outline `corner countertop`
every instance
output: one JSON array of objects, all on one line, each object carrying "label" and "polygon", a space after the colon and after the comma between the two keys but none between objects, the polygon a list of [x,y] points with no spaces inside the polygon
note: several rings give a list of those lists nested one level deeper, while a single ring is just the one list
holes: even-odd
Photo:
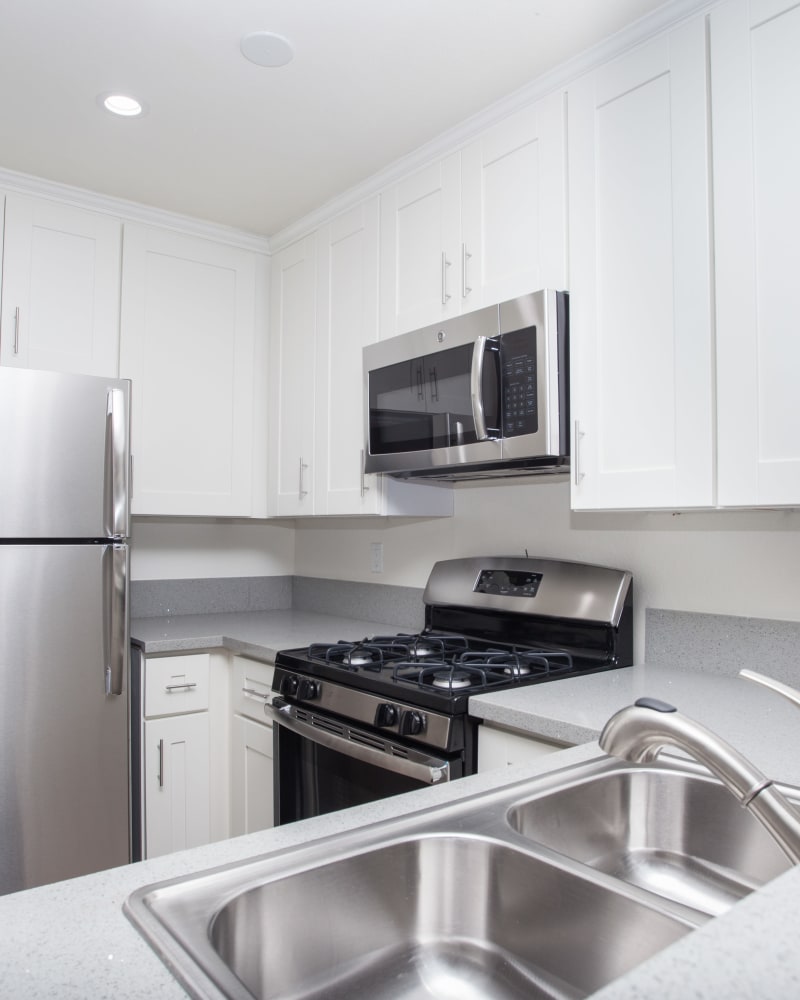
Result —
[{"label": "corner countertop", "polygon": [[[0,996],[70,1000],[107,996],[130,1000],[158,997],[169,1000],[185,997],[183,989],[124,916],[121,904],[135,888],[274,851],[287,851],[315,839],[497,788],[499,774],[493,771],[325,816],[0,898]],[[503,772],[500,781],[511,783],[600,754],[594,739],[612,712],[644,694],[665,698],[729,738],[770,775],[800,787],[797,711],[773,694],[739,680],[662,667],[639,666],[473,698],[473,711],[485,720],[557,741],[585,743]],[[597,1000],[671,1000],[800,996],[800,957],[795,942],[800,912],[800,867],[796,867],[594,995]],[[382,624],[295,612],[265,612],[242,615],[205,615],[171,619],[143,619],[134,623],[133,636],[148,654],[221,647],[270,660],[278,649],[382,630]]]},{"label": "corner countertop", "polygon": [[296,610],[276,610],[255,612],[187,615],[180,616],[134,619],[131,624],[131,640],[148,654],[177,653],[194,650],[220,648],[266,660],[273,660],[278,651],[306,646],[313,642],[332,642],[355,639],[383,633],[394,634],[403,629],[399,625]]}]

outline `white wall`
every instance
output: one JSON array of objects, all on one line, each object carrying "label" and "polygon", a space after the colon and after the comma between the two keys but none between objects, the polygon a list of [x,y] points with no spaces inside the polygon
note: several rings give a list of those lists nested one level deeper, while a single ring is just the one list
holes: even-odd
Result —
[{"label": "white wall", "polygon": [[[800,620],[800,511],[705,512],[701,513],[572,513],[569,509],[569,484],[562,478],[517,484],[456,489],[454,518],[421,522],[364,521],[314,522],[298,526],[295,547],[295,573],[301,575],[423,587],[432,563],[438,559],[483,554],[555,556],[630,569],[634,574],[637,615],[637,657],[642,655],[644,611],[646,607],[793,620]],[[384,574],[370,573],[370,543],[375,540],[384,544]]]},{"label": "white wall", "polygon": [[131,577],[135,580],[151,580],[293,575],[294,570],[294,530],[293,525],[243,521],[213,521],[194,519],[134,519],[131,552]]}]

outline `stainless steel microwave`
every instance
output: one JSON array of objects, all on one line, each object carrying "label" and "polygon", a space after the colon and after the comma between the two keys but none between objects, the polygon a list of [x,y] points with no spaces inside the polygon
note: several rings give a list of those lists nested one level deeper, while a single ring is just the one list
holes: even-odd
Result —
[{"label": "stainless steel microwave", "polygon": [[366,346],[364,356],[366,447],[365,471],[401,477],[450,480],[479,479],[567,471],[569,462],[568,363],[568,293],[544,290],[453,318],[438,324]]}]

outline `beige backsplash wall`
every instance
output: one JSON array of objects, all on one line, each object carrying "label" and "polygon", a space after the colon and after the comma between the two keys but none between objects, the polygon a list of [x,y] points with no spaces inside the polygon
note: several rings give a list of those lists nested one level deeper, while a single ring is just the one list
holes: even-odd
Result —
[{"label": "beige backsplash wall", "polygon": [[[438,559],[483,554],[537,555],[587,561],[630,569],[635,576],[638,656],[643,651],[644,609],[650,607],[755,617],[800,620],[800,511],[767,511],[682,513],[629,513],[577,514],[569,511],[569,484],[561,478],[511,485],[462,488],[455,490],[455,516],[449,519],[409,522],[355,520],[338,522],[316,520],[298,528],[295,541],[295,571],[297,575],[424,587],[430,566]],[[370,543],[383,542],[384,573],[379,575],[370,572]]]},{"label": "beige backsplash wall", "polygon": [[[561,478],[507,485],[455,489],[455,517],[422,521],[378,519],[316,519],[293,522],[206,521],[191,519],[137,519],[133,529],[132,574],[134,580],[154,580],[291,575],[423,588],[433,561],[465,555],[528,554],[594,562],[631,569],[635,577],[637,656],[643,649],[645,607],[800,621],[800,511],[575,514],[569,511],[569,484]],[[383,544],[384,573],[371,573],[370,545],[375,541]]]}]

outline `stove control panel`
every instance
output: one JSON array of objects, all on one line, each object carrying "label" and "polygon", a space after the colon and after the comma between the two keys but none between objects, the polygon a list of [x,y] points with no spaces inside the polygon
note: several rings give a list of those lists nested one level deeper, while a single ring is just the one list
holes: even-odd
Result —
[{"label": "stove control panel", "polygon": [[280,689],[280,693],[288,697],[304,701],[314,700],[320,696],[320,683],[312,679],[290,674],[284,677]]},{"label": "stove control panel", "polygon": [[481,570],[474,588],[474,592],[478,593],[525,598],[535,598],[544,574],[534,572],[494,569],[496,570]]}]

